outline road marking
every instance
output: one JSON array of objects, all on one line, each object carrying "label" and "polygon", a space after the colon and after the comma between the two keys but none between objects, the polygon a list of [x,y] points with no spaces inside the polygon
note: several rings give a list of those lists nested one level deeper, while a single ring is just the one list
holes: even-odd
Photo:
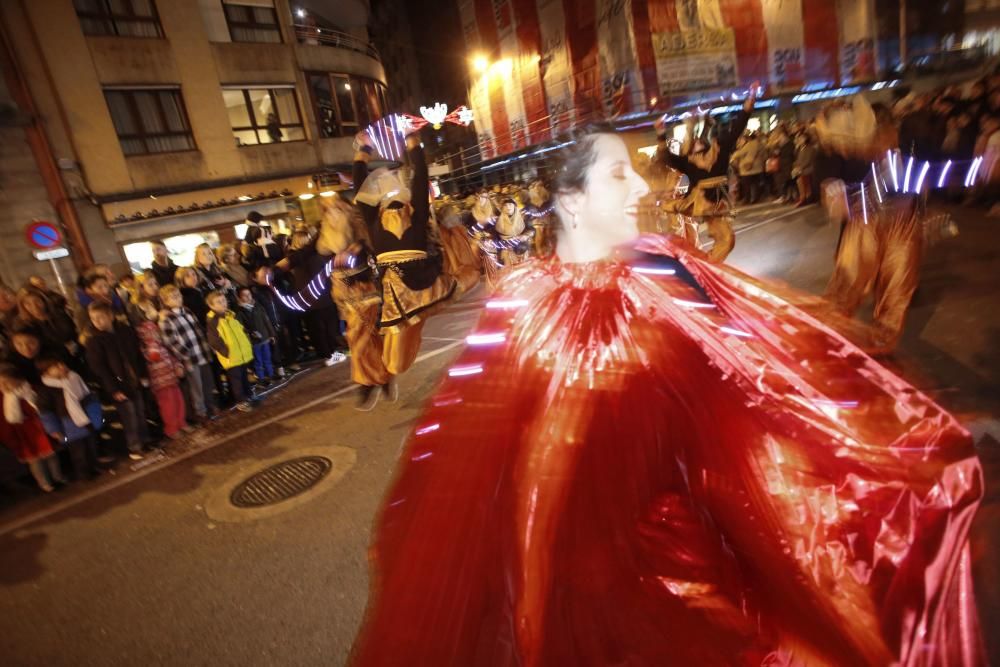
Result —
[{"label": "road marking", "polygon": [[[262,421],[224,436],[176,456],[166,458],[159,465],[151,465],[96,488],[86,491],[64,501],[12,521],[0,526],[0,536],[10,533],[103,494],[140,479],[154,472],[160,471],[180,462],[272,424],[281,421],[354,390],[356,385],[352,384],[268,418]],[[415,365],[451,350],[462,344],[465,340],[455,340],[443,347],[420,354],[413,363]]]},{"label": "road marking", "polygon": [[797,208],[791,210],[784,213],[738,229],[734,230],[734,234],[738,234],[758,228],[802,211],[808,210],[816,205],[812,204],[805,207]]}]

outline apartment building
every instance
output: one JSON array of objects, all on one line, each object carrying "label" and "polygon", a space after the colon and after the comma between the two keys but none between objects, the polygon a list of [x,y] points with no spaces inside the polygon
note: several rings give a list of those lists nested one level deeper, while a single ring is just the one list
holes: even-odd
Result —
[{"label": "apartment building", "polygon": [[[38,167],[50,201],[35,208],[53,212],[65,229],[77,268],[92,261],[136,268],[148,262],[148,239],[165,239],[177,262],[188,263],[198,242],[224,243],[238,239],[247,213],[258,210],[280,231],[317,215],[316,195],[340,188],[338,174],[349,169],[353,135],[384,114],[386,78],[379,56],[368,40],[368,0],[22,0],[6,0],[0,4],[5,79],[22,122],[6,124],[4,132],[24,135],[3,157],[21,151],[20,165],[30,149],[36,163],[46,161],[40,145],[49,153],[49,167]],[[5,281],[24,271],[23,229],[30,207],[21,205],[0,212],[0,234],[9,250],[17,238],[19,261],[0,268]],[[17,184],[3,184],[6,172],[0,168],[0,186],[6,191]],[[42,193],[35,178],[33,192]]]}]

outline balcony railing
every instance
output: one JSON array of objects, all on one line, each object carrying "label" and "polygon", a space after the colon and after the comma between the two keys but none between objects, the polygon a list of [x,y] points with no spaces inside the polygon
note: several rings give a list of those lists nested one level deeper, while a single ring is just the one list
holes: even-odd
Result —
[{"label": "balcony railing", "polygon": [[324,46],[346,49],[361,53],[381,62],[380,55],[373,45],[348,33],[336,30],[314,26],[295,24],[294,28],[297,39],[301,44]]}]

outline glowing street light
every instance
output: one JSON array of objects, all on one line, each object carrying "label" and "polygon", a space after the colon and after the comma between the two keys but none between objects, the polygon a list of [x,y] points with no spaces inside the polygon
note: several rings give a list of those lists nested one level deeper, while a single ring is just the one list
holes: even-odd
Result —
[{"label": "glowing street light", "polygon": [[305,10],[301,8],[297,8],[299,9],[296,9],[296,14],[298,18],[305,18],[306,14]]},{"label": "glowing street light", "polygon": [[489,62],[486,56],[482,55],[476,55],[473,60],[473,66],[475,70],[479,73],[485,73],[489,66]]}]

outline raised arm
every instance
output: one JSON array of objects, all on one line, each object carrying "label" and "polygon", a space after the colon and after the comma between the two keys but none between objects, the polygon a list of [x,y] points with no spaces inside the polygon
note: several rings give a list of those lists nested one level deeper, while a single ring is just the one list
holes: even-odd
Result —
[{"label": "raised arm", "polygon": [[[429,190],[429,176],[427,163],[419,138],[415,133],[406,137],[407,152],[412,168],[412,177],[410,186],[412,211],[411,222],[412,227],[419,229],[422,236],[426,239],[428,225],[430,213]],[[426,243],[421,244],[422,248]]]}]

